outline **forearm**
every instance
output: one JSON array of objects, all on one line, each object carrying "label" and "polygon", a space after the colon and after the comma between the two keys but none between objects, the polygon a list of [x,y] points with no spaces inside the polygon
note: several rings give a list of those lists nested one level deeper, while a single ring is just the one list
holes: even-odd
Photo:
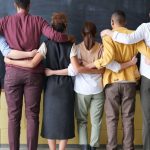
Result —
[{"label": "forearm", "polygon": [[46,74],[46,76],[56,75],[63,76],[67,76],[68,74],[68,69],[55,70],[47,69]]},{"label": "forearm", "polygon": [[33,60],[12,60],[11,59],[10,64],[17,66],[28,68],[34,68],[35,66],[33,62],[31,61]]},{"label": "forearm", "polygon": [[43,55],[41,53],[37,53],[34,58],[33,58],[30,60],[12,60],[8,58],[6,58],[4,59],[6,64],[16,65],[17,66],[29,68],[33,68],[37,66],[41,61],[43,59]]},{"label": "forearm", "polygon": [[119,64],[121,65],[121,70],[125,69],[133,65],[133,63],[132,65],[130,61],[128,62]]},{"label": "forearm", "polygon": [[13,59],[22,59],[31,57],[31,52],[28,52],[16,50],[12,50],[8,53],[7,57]]},{"label": "forearm", "polygon": [[79,73],[83,73],[92,74],[99,74],[100,72],[100,70],[95,68],[81,67],[83,66],[79,67],[76,71]]}]

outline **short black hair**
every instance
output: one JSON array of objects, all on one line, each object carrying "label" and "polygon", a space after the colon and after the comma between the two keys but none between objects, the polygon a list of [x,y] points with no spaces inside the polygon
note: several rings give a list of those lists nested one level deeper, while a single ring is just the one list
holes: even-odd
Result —
[{"label": "short black hair", "polygon": [[94,38],[96,35],[97,29],[95,24],[93,22],[87,21],[86,21],[83,26],[82,31],[83,36],[87,35],[85,34],[91,34]]},{"label": "short black hair", "polygon": [[23,9],[28,9],[30,4],[30,0],[14,0],[14,1],[17,5],[19,7]]},{"label": "short black hair", "polygon": [[113,12],[112,17],[114,20],[116,22],[122,25],[124,25],[126,22],[126,16],[124,12],[125,11],[119,10],[117,10]]}]

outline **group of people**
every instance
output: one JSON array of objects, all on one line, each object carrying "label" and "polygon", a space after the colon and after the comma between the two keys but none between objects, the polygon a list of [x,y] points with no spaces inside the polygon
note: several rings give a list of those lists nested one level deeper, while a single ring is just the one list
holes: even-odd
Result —
[{"label": "group of people", "polygon": [[[0,20],[0,50],[5,57],[6,71],[4,83],[5,92],[8,109],[8,133],[10,150],[19,150],[20,124],[22,111],[23,95],[25,103],[25,111],[27,122],[27,142],[28,150],[37,150],[38,142],[40,101],[43,85],[44,73],[46,77],[44,88],[44,92],[43,115],[41,136],[47,139],[50,150],[56,150],[56,140],[59,140],[59,150],[65,150],[68,140],[74,137],[74,111],[76,116],[79,141],[82,150],[96,150],[100,142],[99,138],[103,112],[103,107],[106,114],[107,133],[108,137],[107,150],[117,150],[117,128],[119,117],[120,107],[123,127],[123,150],[134,150],[134,118],[135,106],[136,82],[140,77],[136,64],[137,60],[136,56],[139,51],[141,54],[141,73],[142,77],[141,92],[144,129],[143,136],[143,145],[144,150],[150,150],[149,104],[148,102],[149,94],[149,81],[150,49],[147,45],[149,44],[150,23],[143,24],[134,32],[125,28],[126,22],[126,17],[124,12],[120,10],[115,11],[112,15],[111,20],[111,25],[114,30],[105,30],[101,33],[102,37],[102,43],[98,43],[95,38],[97,31],[96,25],[90,21],[86,21],[83,26],[81,33],[83,40],[80,44],[73,44],[74,37],[65,33],[67,28],[67,16],[63,13],[53,13],[50,26],[45,20],[38,16],[33,16],[29,14],[30,0],[14,0],[17,11],[15,15],[5,17]],[[90,112],[91,130],[90,143],[88,143],[87,122],[88,124],[88,112]],[[40,45],[40,38],[42,34],[46,36],[46,40]],[[126,44],[118,43],[121,42]]]}]

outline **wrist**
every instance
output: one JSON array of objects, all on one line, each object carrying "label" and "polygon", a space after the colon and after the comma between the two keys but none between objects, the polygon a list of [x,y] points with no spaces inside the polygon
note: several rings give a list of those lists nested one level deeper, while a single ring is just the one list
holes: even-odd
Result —
[{"label": "wrist", "polygon": [[27,53],[27,57],[31,57],[31,52],[25,52]]},{"label": "wrist", "polygon": [[132,61],[132,60],[128,62],[127,61],[128,66],[134,65]]}]

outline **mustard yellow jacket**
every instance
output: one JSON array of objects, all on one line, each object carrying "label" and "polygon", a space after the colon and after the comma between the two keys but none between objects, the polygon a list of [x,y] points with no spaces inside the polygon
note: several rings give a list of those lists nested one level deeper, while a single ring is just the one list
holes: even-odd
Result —
[{"label": "mustard yellow jacket", "polygon": [[[108,36],[104,36],[102,40],[103,41],[104,49],[102,57],[94,62],[95,66],[98,68],[104,67],[112,61],[114,60],[120,63],[123,63],[129,61],[139,52],[144,55],[150,59],[150,48],[149,48],[145,45],[144,41],[139,42],[139,43],[128,45],[122,44],[114,41]],[[135,65],[127,68],[118,72],[119,73],[115,73],[108,69],[107,68],[103,76],[103,85],[110,84],[119,81],[123,81],[136,82],[139,77],[135,74],[137,74],[137,66]],[[128,34],[132,32],[133,31],[126,29],[128,28],[120,27],[114,30]]]}]

